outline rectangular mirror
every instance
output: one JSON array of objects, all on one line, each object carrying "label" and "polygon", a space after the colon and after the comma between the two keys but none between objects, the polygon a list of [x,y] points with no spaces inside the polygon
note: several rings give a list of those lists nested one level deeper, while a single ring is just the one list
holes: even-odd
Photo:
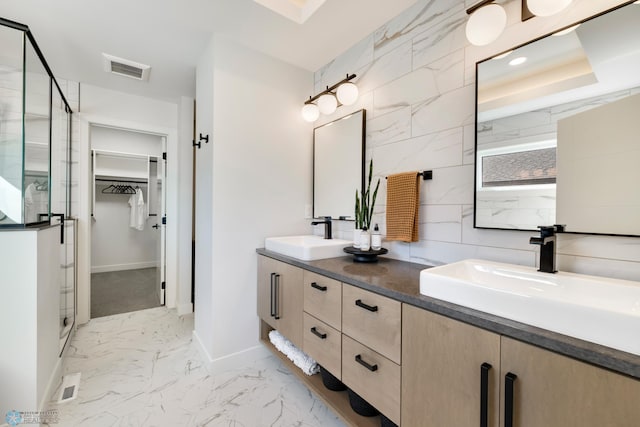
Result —
[{"label": "rectangular mirror", "polygon": [[640,5],[630,2],[571,27],[476,64],[476,171],[474,227],[481,228],[535,230],[538,225],[566,224],[566,232],[640,236],[640,147],[638,118],[640,86]]},{"label": "rectangular mirror", "polygon": [[319,217],[330,216],[335,219],[343,219],[354,220],[355,198],[356,191],[361,192],[364,185],[364,159],[366,111],[363,109],[339,119],[314,129],[313,186],[313,217]]}]

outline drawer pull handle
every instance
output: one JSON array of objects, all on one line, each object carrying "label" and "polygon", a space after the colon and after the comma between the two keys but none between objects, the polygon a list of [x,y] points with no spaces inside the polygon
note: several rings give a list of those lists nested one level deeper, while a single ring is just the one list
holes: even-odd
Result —
[{"label": "drawer pull handle", "polygon": [[321,339],[323,339],[323,340],[327,338],[327,334],[325,333],[321,333],[317,331],[316,327],[313,327],[310,329],[311,333],[312,333]]},{"label": "drawer pull handle", "polygon": [[372,372],[373,372],[377,371],[378,367],[378,365],[377,364],[371,365],[366,362],[362,359],[361,355],[356,355],[355,357],[355,361],[357,362]]},{"label": "drawer pull handle", "polygon": [[277,273],[271,273],[270,276],[270,316],[275,318],[276,314],[274,303],[276,297],[275,294],[275,274]]},{"label": "drawer pull handle", "polygon": [[481,368],[481,389],[480,400],[481,398],[480,407],[480,427],[488,427],[488,404],[489,382],[489,372],[492,368],[492,365],[488,363],[482,363]]},{"label": "drawer pull handle", "polygon": [[513,427],[514,403],[514,384],[518,376],[510,372],[505,375],[505,408],[504,412],[505,422],[505,427]]},{"label": "drawer pull handle", "polygon": [[315,282],[312,282],[311,285],[311,287],[323,292],[326,292],[328,287],[319,285]]},{"label": "drawer pull handle", "polygon": [[363,301],[359,299],[355,301],[355,305],[365,309],[372,312],[377,312],[378,310],[378,306],[371,306],[366,304],[362,302]]},{"label": "drawer pull handle", "polygon": [[276,273],[274,275],[275,290],[274,309],[274,317],[276,320],[280,319],[280,308],[279,304],[280,286],[280,274]]}]

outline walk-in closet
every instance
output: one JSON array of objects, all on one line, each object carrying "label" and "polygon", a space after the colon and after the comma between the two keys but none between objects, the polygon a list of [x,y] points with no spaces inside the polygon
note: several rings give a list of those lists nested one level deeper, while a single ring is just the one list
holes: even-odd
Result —
[{"label": "walk-in closet", "polygon": [[91,214],[92,218],[91,241],[91,317],[93,318],[157,307],[164,304],[165,213],[165,161],[163,157],[165,138],[158,135],[100,126],[91,126],[92,183]]}]

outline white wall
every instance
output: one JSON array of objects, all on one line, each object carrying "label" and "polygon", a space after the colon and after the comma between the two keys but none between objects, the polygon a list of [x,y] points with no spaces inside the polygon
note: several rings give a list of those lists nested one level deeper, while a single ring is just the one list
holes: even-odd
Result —
[{"label": "white wall", "polygon": [[177,229],[181,215],[189,215],[178,205],[176,192],[179,171],[177,163],[173,164],[171,159],[177,159],[178,145],[177,121],[178,117],[178,104],[155,100],[97,87],[81,83],[79,93],[79,106],[77,116],[79,137],[74,143],[78,150],[78,190],[79,198],[78,217],[78,324],[86,323],[89,319],[91,251],[90,228],[90,187],[91,183],[90,160],[91,128],[93,124],[166,136],[169,161],[167,176],[167,189],[171,196],[167,201],[167,250],[166,303],[168,307],[174,307],[180,303],[177,299]]},{"label": "white wall", "polygon": [[[130,207],[128,203],[130,195],[122,194],[103,194],[102,190],[111,183],[105,182],[97,182],[95,197],[96,201],[94,215],[92,222],[91,255],[92,273],[142,268],[156,267],[159,255],[157,251],[160,232],[150,226],[160,222],[160,217],[149,217],[145,222],[145,228],[141,231],[129,228]],[[162,153],[162,138],[157,135],[96,126],[91,126],[91,148],[93,149],[154,156],[161,161]],[[148,185],[140,185],[143,191],[145,203],[149,203]],[[149,207],[149,212],[158,214],[158,204]]]},{"label": "white wall", "polygon": [[51,227],[40,231],[0,231],[0,269],[2,276],[0,283],[0,294],[7,303],[0,313],[0,334],[3,340],[0,363],[0,414],[6,414],[9,410],[30,411],[38,411],[46,404],[52,391],[57,385],[60,378],[59,338],[60,266],[58,254],[60,250],[60,227]]},{"label": "white wall", "polygon": [[[508,15],[508,26],[498,40],[485,47],[471,46],[465,39],[466,9],[477,1],[418,0],[415,5],[377,30],[315,73],[316,92],[340,80],[347,73],[356,73],[361,95],[357,105],[340,109],[332,116],[322,118],[318,125],[361,108],[367,108],[367,162],[373,156],[375,173],[380,177],[403,171],[433,169],[434,179],[423,184],[421,194],[421,236],[419,242],[411,244],[385,242],[391,257],[421,263],[446,263],[473,257],[533,266],[537,263],[537,249],[528,243],[531,232],[473,229],[473,195],[475,72],[476,62],[622,3],[618,0],[576,0],[567,10],[548,18],[537,17],[520,23],[520,1],[503,3]],[[632,238],[579,235],[560,235],[558,249],[558,263],[561,270],[636,280],[640,280],[640,240]],[[373,221],[384,225],[386,188],[383,178]],[[337,224],[339,235],[349,239],[350,224]]]},{"label": "white wall", "polygon": [[[258,318],[256,314],[256,247],[263,247],[266,236],[311,232],[311,227],[304,217],[304,208],[311,200],[312,126],[302,121],[300,114],[301,103],[312,91],[312,74],[218,37],[214,37],[198,68],[197,93],[197,115],[207,114],[214,119],[205,123],[198,121],[196,132],[212,133],[212,140],[197,152],[197,248],[207,247],[211,252],[196,251],[197,274],[196,281],[196,334],[211,360],[219,360],[258,345]],[[201,202],[201,192],[211,192],[212,201]],[[213,105],[206,104],[206,98],[213,93]],[[209,168],[210,177],[203,168]]]}]

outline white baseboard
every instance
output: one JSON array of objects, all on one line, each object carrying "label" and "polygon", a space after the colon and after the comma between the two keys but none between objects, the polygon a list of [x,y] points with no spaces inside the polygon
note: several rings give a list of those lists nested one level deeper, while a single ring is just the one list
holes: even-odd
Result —
[{"label": "white baseboard", "polygon": [[177,310],[177,315],[180,316],[187,314],[189,314],[193,312],[193,304],[191,303],[187,303],[185,304],[178,304],[176,308]]},{"label": "white baseboard", "polygon": [[199,349],[207,370],[211,375],[243,367],[249,365],[258,360],[271,356],[270,351],[262,345],[258,345],[238,352],[215,359],[212,359],[210,355],[202,343],[196,331],[193,331],[193,337]]},{"label": "white baseboard", "polygon": [[143,262],[124,264],[120,264],[97,266],[91,266],[91,273],[100,273],[116,271],[121,271],[138,269],[149,268],[154,268],[158,266],[158,261],[149,261],[147,262]]},{"label": "white baseboard", "polygon": [[50,402],[52,401],[53,394],[61,383],[62,375],[62,365],[63,357],[59,357],[56,363],[54,370],[51,375],[47,384],[45,391],[39,404],[39,411],[41,412],[47,410]]}]

